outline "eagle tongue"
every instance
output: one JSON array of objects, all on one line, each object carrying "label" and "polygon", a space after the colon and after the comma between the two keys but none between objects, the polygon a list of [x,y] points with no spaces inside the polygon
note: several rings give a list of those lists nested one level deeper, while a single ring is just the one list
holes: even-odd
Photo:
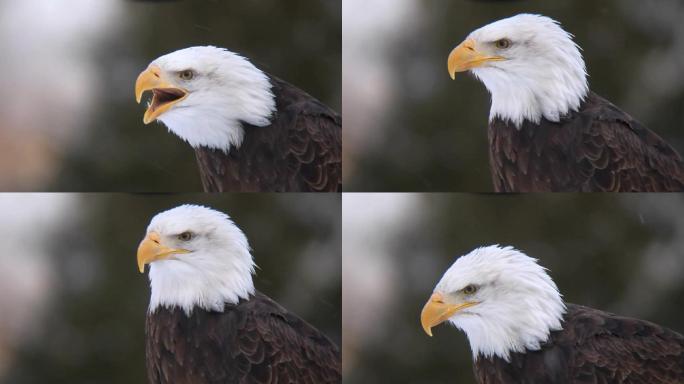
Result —
[{"label": "eagle tongue", "polygon": [[174,88],[154,88],[153,91],[153,99],[151,107],[153,111],[159,107],[170,102],[177,100],[183,97],[185,94],[182,90]]}]

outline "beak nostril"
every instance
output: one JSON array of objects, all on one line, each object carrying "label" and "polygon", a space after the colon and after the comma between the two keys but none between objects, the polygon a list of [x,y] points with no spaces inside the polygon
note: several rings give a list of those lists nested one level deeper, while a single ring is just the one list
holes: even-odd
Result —
[{"label": "beak nostril", "polygon": [[431,298],[430,300],[432,303],[439,304],[444,304],[444,298],[442,295],[438,294],[434,294]]}]

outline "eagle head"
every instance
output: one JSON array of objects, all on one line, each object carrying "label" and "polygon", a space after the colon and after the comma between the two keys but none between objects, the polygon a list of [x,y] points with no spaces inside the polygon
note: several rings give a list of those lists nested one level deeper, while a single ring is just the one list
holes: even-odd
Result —
[{"label": "eagle head", "polygon": [[144,237],[138,248],[137,259],[140,272],[144,272],[145,265],[150,265],[149,276],[151,288],[150,311],[154,311],[158,306],[171,307],[179,307],[190,313],[195,306],[207,310],[222,311],[225,303],[236,303],[241,299],[247,299],[254,291],[252,276],[254,272],[254,264],[246,236],[227,215],[209,208],[195,205],[183,205],[157,214],[151,221]]},{"label": "eagle head", "polygon": [[572,39],[572,35],[561,28],[558,22],[548,17],[530,14],[519,14],[484,26],[472,32],[465,40],[452,50],[448,58],[448,71],[453,80],[457,72],[471,71],[486,86],[492,97],[492,106],[490,112],[490,119],[498,118],[512,122],[519,128],[525,119],[538,124],[542,118],[556,122],[568,112],[577,110],[588,92],[586,68],[579,48]]},{"label": "eagle head", "polygon": [[243,138],[243,123],[259,126],[267,126],[276,108],[270,78],[245,58],[228,50],[211,46],[197,46],[179,50],[157,58],[138,76],[135,87],[136,100],[139,104],[145,91],[152,91],[152,97],[143,119],[145,124],[158,120],[164,123],[168,129],[196,148],[201,146],[222,150],[227,153],[233,147],[239,147]]},{"label": "eagle head", "polygon": [[534,259],[511,247],[488,246],[476,249],[470,253],[457,259],[441,278],[421,313],[421,323],[426,333],[432,337],[432,328],[444,322],[449,322],[466,333],[475,359],[480,355],[485,357],[498,356],[508,361],[510,353],[528,350],[538,350],[543,342],[547,340],[551,331],[561,329],[561,321],[565,306],[555,284],[543,268]]}]

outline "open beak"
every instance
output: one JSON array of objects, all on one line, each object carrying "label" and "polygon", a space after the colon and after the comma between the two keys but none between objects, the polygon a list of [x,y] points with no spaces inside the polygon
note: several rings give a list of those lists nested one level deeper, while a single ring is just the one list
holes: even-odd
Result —
[{"label": "open beak", "polygon": [[425,332],[430,336],[432,336],[432,328],[447,320],[460,310],[476,305],[478,302],[466,302],[458,304],[449,304],[445,302],[442,294],[438,293],[433,293],[433,294],[425,305],[421,313],[421,324]]},{"label": "open beak", "polygon": [[145,265],[153,262],[159,260],[167,259],[176,254],[183,254],[190,253],[190,251],[183,249],[175,249],[164,246],[160,242],[160,235],[155,232],[150,232],[142,241],[138,247],[137,256],[139,271],[143,274]]},{"label": "open beak", "polygon": [[452,79],[455,79],[456,72],[463,72],[483,65],[486,63],[496,61],[502,61],[506,59],[499,56],[488,56],[476,50],[476,43],[474,39],[467,39],[452,50],[448,58],[448,70]]},{"label": "open beak", "polygon": [[152,91],[153,97],[144,116],[143,123],[148,124],[155,120],[162,114],[167,111],[174,105],[186,98],[189,93],[185,90],[174,86],[167,80],[159,67],[155,65],[151,65],[139,75],[136,82],[135,91],[136,100],[139,104],[145,91]]}]

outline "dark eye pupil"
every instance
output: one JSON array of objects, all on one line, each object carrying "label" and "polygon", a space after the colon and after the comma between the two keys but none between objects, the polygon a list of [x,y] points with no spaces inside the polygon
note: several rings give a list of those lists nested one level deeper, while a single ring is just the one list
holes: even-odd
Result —
[{"label": "dark eye pupil", "polygon": [[496,43],[499,48],[508,48],[510,44],[510,41],[506,39],[500,39],[502,40],[498,40],[497,43]]},{"label": "dark eye pupil", "polygon": [[194,74],[190,71],[183,71],[181,74],[181,78],[185,80],[189,80],[192,79],[193,75]]},{"label": "dark eye pupil", "polygon": [[179,235],[179,239],[185,241],[191,240],[192,234],[188,232],[184,232]]}]

